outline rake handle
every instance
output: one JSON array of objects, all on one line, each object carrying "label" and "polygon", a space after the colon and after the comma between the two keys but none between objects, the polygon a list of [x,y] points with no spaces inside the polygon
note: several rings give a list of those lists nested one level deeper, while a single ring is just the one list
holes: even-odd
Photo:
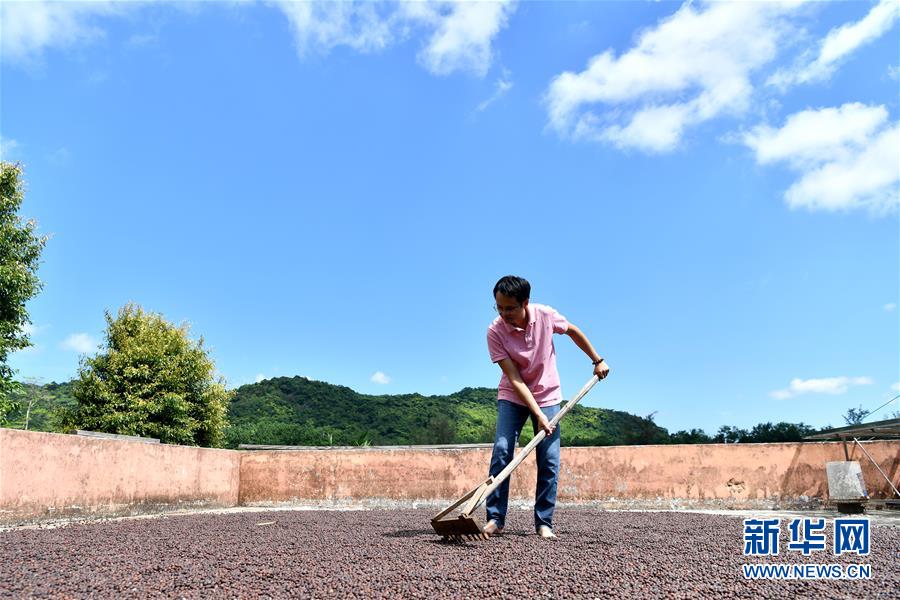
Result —
[{"label": "rake handle", "polygon": [[[504,482],[518,466],[546,436],[546,431],[541,429],[525,447],[497,476],[493,477],[493,482],[485,489],[476,505],[466,514],[470,514],[476,510],[496,488]],[[553,418],[549,424],[555,427],[558,423],[587,393],[599,380],[598,375],[593,375],[577,395],[564,406]]]}]

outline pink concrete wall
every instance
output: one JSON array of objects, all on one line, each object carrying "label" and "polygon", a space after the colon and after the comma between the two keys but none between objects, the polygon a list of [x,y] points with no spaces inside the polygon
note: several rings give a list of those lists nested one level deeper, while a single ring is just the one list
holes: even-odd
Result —
[{"label": "pink concrete wall", "polygon": [[[446,502],[458,498],[486,476],[490,448],[452,449],[324,449],[240,452],[0,429],[0,524],[70,516],[133,514],[193,507],[222,507],[296,502],[333,503],[367,502],[408,504],[415,501]],[[827,499],[826,462],[844,459],[841,443],[652,446],[563,448],[559,490],[559,502],[595,503],[612,507],[661,506],[776,507]],[[900,488],[900,442],[865,442],[865,448]],[[511,497],[530,501],[534,492],[534,458],[530,456],[512,476]],[[873,497],[890,498],[890,488],[857,448],[852,449],[851,459],[860,461],[868,488]]]},{"label": "pink concrete wall", "polygon": [[[676,499],[698,502],[717,500],[728,506],[741,507],[793,504],[805,498],[828,499],[828,490],[825,466],[826,462],[846,460],[840,442],[712,445],[638,446],[601,448],[571,448],[564,454],[560,482],[560,497],[573,501],[614,498],[627,499]],[[867,451],[898,487],[900,483],[900,442],[864,442]],[[888,484],[857,447],[852,447],[849,458],[860,462],[868,490],[873,497],[890,498],[892,493]]]},{"label": "pink concrete wall", "polygon": [[[558,495],[559,502],[594,502],[620,506],[681,505],[744,507],[796,506],[812,499],[827,500],[826,462],[844,459],[841,443],[826,443],[776,444],[695,445],[563,448]],[[258,451],[245,453],[242,462],[240,504],[257,504],[305,501],[348,502],[377,499],[393,501],[437,501],[458,498],[486,476],[490,449],[426,450],[347,449],[341,450]],[[900,442],[865,442],[867,450],[900,488]],[[511,498],[526,500],[533,497],[535,474],[534,459],[530,456],[512,476]],[[890,498],[890,487],[856,447],[850,456],[861,463],[868,488],[873,497]]]},{"label": "pink concrete wall", "polygon": [[[319,501],[349,502],[366,499],[405,501],[439,499],[448,499],[465,492],[467,486],[474,487],[479,477],[485,478],[491,449],[476,448],[472,449],[361,449],[266,451],[249,451],[244,454],[241,466],[240,504],[248,504],[272,502]],[[533,465],[522,465],[519,470],[530,469],[533,477]]]},{"label": "pink concrete wall", "polygon": [[94,438],[0,428],[0,523],[71,516],[132,514],[201,506],[236,506],[238,498],[241,452]]}]

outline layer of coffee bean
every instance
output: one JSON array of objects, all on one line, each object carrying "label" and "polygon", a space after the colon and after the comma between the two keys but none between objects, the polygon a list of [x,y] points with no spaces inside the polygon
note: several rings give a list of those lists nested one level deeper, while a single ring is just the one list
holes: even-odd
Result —
[{"label": "layer of coffee bean", "polygon": [[[780,557],[750,558],[743,556],[743,523],[741,517],[679,512],[620,512],[559,508],[553,526],[559,538],[547,541],[534,534],[531,511],[511,510],[504,533],[483,542],[445,543],[430,528],[431,510],[311,511],[240,512],[98,522],[51,529],[18,529],[0,533],[0,596],[78,598],[474,598],[500,597],[623,598],[896,598],[900,585],[900,527],[872,526],[870,556],[833,556],[830,549],[806,557],[785,547],[789,537],[783,521]],[[818,581],[745,580],[740,565],[755,563],[870,564],[873,576],[870,580]],[[826,537],[831,541],[831,518]]]}]

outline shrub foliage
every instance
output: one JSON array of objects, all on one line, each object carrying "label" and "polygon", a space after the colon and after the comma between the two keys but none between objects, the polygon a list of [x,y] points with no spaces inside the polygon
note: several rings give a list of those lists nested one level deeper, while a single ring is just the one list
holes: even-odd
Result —
[{"label": "shrub foliage", "polygon": [[214,378],[214,365],[203,346],[203,338],[196,342],[189,339],[187,325],[175,326],[158,314],[144,312],[140,305],[128,304],[120,310],[115,318],[106,312],[107,329],[104,346],[96,356],[83,358],[73,388],[73,394],[78,404],[70,422],[72,428],[157,438],[166,443],[206,446],[219,446],[223,444],[227,410],[232,393],[225,389],[224,380]]},{"label": "shrub foliage", "polygon": [[24,199],[24,187],[21,168],[16,164],[5,162],[0,162],[0,425],[8,423],[7,414],[18,406],[12,393],[21,391],[13,378],[14,372],[7,362],[9,353],[31,346],[26,327],[30,322],[25,304],[40,291],[42,285],[36,274],[41,253],[48,238],[36,235],[36,223],[32,220],[23,222],[18,213]]}]

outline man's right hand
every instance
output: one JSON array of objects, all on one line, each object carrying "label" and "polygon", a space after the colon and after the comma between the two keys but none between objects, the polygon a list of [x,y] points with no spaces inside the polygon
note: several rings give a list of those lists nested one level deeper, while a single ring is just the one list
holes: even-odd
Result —
[{"label": "man's right hand", "polygon": [[538,427],[544,431],[545,431],[547,436],[553,435],[554,427],[550,423],[547,417],[541,412],[538,418]]}]

